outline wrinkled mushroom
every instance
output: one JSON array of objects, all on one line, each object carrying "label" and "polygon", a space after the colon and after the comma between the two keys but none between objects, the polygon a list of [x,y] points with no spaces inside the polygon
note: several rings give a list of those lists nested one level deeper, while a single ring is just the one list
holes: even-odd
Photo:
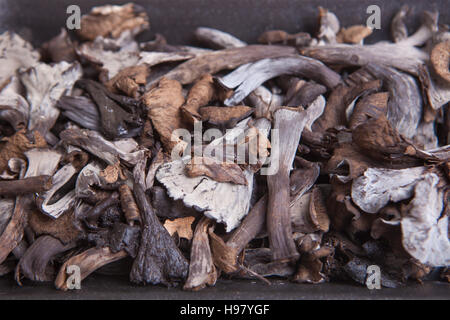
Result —
[{"label": "wrinkled mushroom", "polygon": [[140,245],[137,256],[133,264],[130,276],[131,281],[136,283],[153,284],[163,284],[169,286],[174,282],[184,280],[188,274],[189,264],[180,251],[167,231],[161,224],[155,214],[146,195],[141,187],[136,184],[134,186],[134,192],[141,215],[142,221],[142,231]]},{"label": "wrinkled mushroom", "polygon": [[210,286],[214,285],[218,277],[218,273],[213,262],[209,240],[209,232],[207,231],[214,227],[212,221],[204,216],[197,224],[193,240],[192,241],[190,265],[189,266],[189,274],[183,289],[196,291],[201,289],[207,285]]}]

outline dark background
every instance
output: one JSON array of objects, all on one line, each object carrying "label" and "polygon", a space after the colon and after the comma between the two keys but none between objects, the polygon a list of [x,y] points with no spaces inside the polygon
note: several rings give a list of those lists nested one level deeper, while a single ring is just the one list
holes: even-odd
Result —
[{"label": "dark background", "polygon": [[[187,44],[192,42],[192,34],[196,27],[200,26],[213,27],[223,31],[228,32],[247,42],[254,42],[263,31],[271,29],[280,29],[293,33],[301,31],[316,32],[318,27],[318,5],[327,8],[336,14],[344,27],[356,24],[365,24],[369,15],[365,12],[368,6],[374,4],[381,8],[381,29],[376,31],[367,39],[369,43],[383,39],[389,39],[390,31],[390,21],[397,10],[404,4],[408,4],[415,9],[410,18],[410,34],[420,23],[420,13],[424,10],[438,9],[440,13],[440,22],[450,24],[449,8],[450,0],[444,0],[336,0],[136,0],[134,2],[144,7],[148,13],[151,26],[150,31],[141,36],[141,40],[151,40],[155,32],[162,33],[171,44]],[[109,0],[0,0],[0,32],[10,29],[15,31],[28,40],[38,44],[58,34],[60,28],[64,26],[67,18],[66,9],[71,4],[79,5],[83,14],[87,13],[92,6],[108,4],[122,4],[130,1]]]},{"label": "dark background", "polygon": [[[356,24],[365,24],[368,17],[366,10],[369,5],[376,4],[381,8],[381,30],[377,30],[367,39],[368,43],[390,39],[390,22],[393,16],[403,4],[408,4],[415,9],[409,20],[409,33],[413,33],[420,23],[420,13],[424,10],[439,10],[441,23],[449,24],[449,0],[419,0],[413,1],[373,0],[201,0],[136,0],[134,2],[144,7],[149,15],[151,30],[140,36],[140,40],[151,40],[156,32],[163,34],[171,44],[192,44],[192,34],[197,26],[213,27],[230,33],[247,42],[254,42],[263,31],[271,29],[280,29],[293,33],[301,31],[316,32],[318,27],[318,5],[327,8],[336,14],[344,27]],[[26,281],[24,287],[18,287],[11,277],[0,277],[0,299],[209,299],[396,299],[450,299],[450,285],[440,282],[428,282],[423,285],[411,284],[406,288],[371,291],[362,286],[350,283],[344,284],[329,283],[317,285],[293,284],[286,281],[277,281],[271,286],[267,286],[257,281],[240,281],[220,280],[216,286],[196,293],[184,292],[178,289],[168,289],[160,287],[138,287],[131,285],[126,277],[108,277],[100,275],[92,275],[82,282],[83,290],[75,292],[65,293],[57,291],[52,284],[34,284]],[[0,0],[0,33],[9,30],[14,31],[37,46],[59,33],[60,28],[64,26],[67,18],[66,9],[71,4],[79,5],[83,14],[87,13],[92,6],[107,4],[122,4],[129,1],[105,0],[98,1],[86,0]]]}]

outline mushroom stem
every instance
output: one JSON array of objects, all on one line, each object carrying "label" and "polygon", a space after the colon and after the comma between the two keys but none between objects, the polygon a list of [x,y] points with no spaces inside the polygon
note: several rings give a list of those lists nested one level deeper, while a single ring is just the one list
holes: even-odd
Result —
[{"label": "mushroom stem", "polygon": [[132,225],[136,222],[140,223],[140,213],[135,200],[132,193],[131,189],[128,185],[124,184],[119,187],[119,193],[120,197],[121,207],[125,214],[126,219],[128,223],[128,224]]},{"label": "mushroom stem", "polygon": [[[267,58],[272,58],[286,56],[291,54],[295,54],[296,49],[284,46],[250,45],[249,45],[248,46],[237,48],[233,48],[206,53],[192,59],[180,65],[165,75],[165,78],[177,80],[184,85],[195,81],[205,74],[214,74],[224,69],[233,69],[241,65]],[[153,82],[155,83],[160,79],[157,79]]]},{"label": "mushroom stem", "polygon": [[105,211],[108,207],[110,207],[119,203],[119,196],[117,192],[114,192],[107,198],[99,203],[86,213],[86,216],[81,218],[85,218],[90,227],[96,227],[91,223],[95,223],[98,219]]},{"label": "mushroom stem", "polygon": [[278,154],[272,155],[272,161],[278,161],[278,171],[273,175],[267,176],[268,189],[269,193],[267,211],[267,226],[269,237],[269,241],[274,261],[297,260],[299,256],[292,235],[292,230],[289,212],[290,198],[290,185],[289,176],[303,129],[307,120],[307,113],[295,109],[283,108],[277,110],[274,114],[274,130],[279,130],[279,143]]},{"label": "mushroom stem", "polygon": [[229,247],[234,249],[239,254],[247,245],[250,241],[256,237],[259,232],[263,229],[266,221],[266,210],[268,198],[269,196],[265,195],[259,199],[259,200],[253,207],[245,218],[241,224],[232,235],[226,243]]},{"label": "mushroom stem", "polygon": [[128,255],[126,251],[122,250],[115,253],[111,252],[110,247],[104,247],[102,248],[91,248],[71,258],[64,263],[59,272],[55,281],[56,288],[64,291],[68,290],[67,283],[68,278],[67,269],[68,266],[75,265],[80,268],[81,280],[85,279],[86,277],[99,268],[105,265],[124,258]]},{"label": "mushroom stem", "polygon": [[16,199],[16,202],[13,214],[9,223],[5,229],[0,237],[0,264],[4,262],[13,249],[19,244],[23,237],[23,231],[26,223],[27,211],[27,207],[31,204],[32,198],[30,195],[26,195],[22,196],[18,196]]},{"label": "mushroom stem", "polygon": [[204,27],[200,27],[195,30],[195,37],[200,41],[207,44],[211,47],[218,49],[234,48],[241,47],[245,47],[247,44],[235,37],[230,34],[216,29]]},{"label": "mushroom stem", "polygon": [[49,190],[52,185],[52,181],[51,176],[47,175],[43,175],[41,176],[31,177],[22,179],[14,180],[10,180],[0,181],[0,195],[5,196],[11,196],[27,194],[32,193],[37,193]]}]

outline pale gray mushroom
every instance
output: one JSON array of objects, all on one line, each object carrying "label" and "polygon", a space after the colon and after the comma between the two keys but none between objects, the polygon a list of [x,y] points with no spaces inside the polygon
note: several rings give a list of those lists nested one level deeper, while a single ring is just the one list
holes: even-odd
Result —
[{"label": "pale gray mushroom", "polygon": [[80,199],[93,197],[95,195],[95,191],[93,187],[102,185],[102,180],[100,176],[100,173],[102,169],[99,163],[95,162],[91,162],[82,169],[78,175],[77,180],[75,185],[75,189],[76,197]]},{"label": "pale gray mushroom", "polygon": [[[251,197],[253,188],[253,171],[249,169],[244,170],[244,175],[249,185],[240,185],[224,182],[218,182],[204,176],[191,178],[186,176],[185,171],[185,163],[189,158],[189,156],[184,158],[163,164],[158,170],[156,174],[156,179],[166,187],[169,195],[172,199],[177,200],[182,199],[184,204],[188,207],[192,207],[202,212],[208,217],[226,225],[227,233],[238,226],[242,218],[246,216],[249,210]],[[234,145],[247,126],[248,118],[238,123],[236,127],[230,130],[222,137],[211,142],[210,147],[216,146],[222,148],[223,145]],[[267,135],[270,128],[270,122],[266,119],[260,119],[255,122],[255,127],[262,132]]]},{"label": "pale gray mushroom", "polygon": [[387,117],[391,125],[402,135],[407,138],[412,138],[417,134],[416,130],[420,121],[422,113],[422,100],[416,80],[411,76],[405,73],[399,72],[392,68],[370,63],[365,68],[370,74],[379,79],[383,80],[385,86],[388,90],[390,94],[390,98],[388,102],[388,108]]},{"label": "pale gray mushroom", "polygon": [[32,45],[13,32],[7,31],[0,35],[0,70],[2,70],[0,77],[0,90],[5,84],[5,82],[9,80],[11,76],[17,75],[17,70],[21,68],[27,68],[37,65],[40,58],[39,54],[32,46]]},{"label": "pale gray mushroom", "polygon": [[387,204],[391,201],[396,202],[410,198],[413,194],[415,184],[421,180],[426,169],[425,167],[413,167],[415,168],[399,169],[369,168],[364,173],[364,175],[353,180],[351,194],[353,202],[364,211],[370,213],[376,213]]},{"label": "pale gray mushroom", "polygon": [[218,79],[220,84],[229,89],[237,88],[231,97],[224,101],[225,105],[230,106],[235,105],[240,102],[252,92],[266,81],[281,75],[297,75],[311,79],[322,83],[329,88],[334,88],[341,80],[340,75],[330,69],[320,62],[316,60],[301,56],[290,55],[292,56],[267,59],[263,59],[251,64],[247,64],[242,66],[226,76]]},{"label": "pale gray mushroom", "polygon": [[57,168],[62,156],[59,152],[53,150],[47,149],[32,149],[24,153],[28,161],[28,166],[27,171],[24,178],[42,175],[48,175],[52,176],[56,172]]},{"label": "pale gray mushroom", "polygon": [[64,61],[52,66],[42,63],[40,63],[36,66],[20,72],[20,78],[27,91],[27,99],[30,105],[28,130],[32,131],[37,130],[45,137],[49,131],[54,125],[61,111],[55,106],[60,97],[65,94],[70,94],[73,86],[76,81],[81,78],[82,74],[81,65],[77,62],[71,64]]},{"label": "pale gray mushroom", "polygon": [[29,112],[29,106],[27,101],[22,95],[20,82],[17,76],[11,76],[9,83],[4,86],[0,91],[0,118],[10,123],[12,127],[17,131],[20,127],[24,127],[28,124]]},{"label": "pale gray mushroom", "polygon": [[446,266],[450,266],[450,241],[448,235],[448,215],[442,215],[443,207],[443,190],[438,187],[439,177],[433,173],[427,173],[416,185],[414,191],[415,196],[410,203],[406,215],[401,219],[402,239],[403,246],[408,253],[422,263],[433,267]]},{"label": "pale gray mushroom", "polygon": [[69,182],[72,177],[79,171],[71,162],[57,171],[53,176],[53,185],[51,189],[38,196],[37,200],[36,202],[40,211],[52,218],[56,219],[69,210],[73,208],[75,204],[77,199],[75,190],[73,189],[68,192],[60,198],[55,202],[51,200],[56,194],[65,184]]},{"label": "pale gray mushroom", "polygon": [[336,43],[336,36],[340,29],[340,23],[336,15],[328,10],[321,7],[319,7],[319,11],[320,27],[318,37],[319,41],[319,45],[326,44],[332,44]]}]

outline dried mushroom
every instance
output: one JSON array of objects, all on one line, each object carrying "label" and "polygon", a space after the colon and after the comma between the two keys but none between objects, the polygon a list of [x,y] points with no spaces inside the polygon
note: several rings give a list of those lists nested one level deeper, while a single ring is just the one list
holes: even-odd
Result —
[{"label": "dried mushroom", "polygon": [[94,272],[127,274],[133,284],[174,286],[194,292],[220,283],[220,279],[256,279],[270,285],[273,277],[297,283],[316,284],[348,280],[365,286],[369,265],[381,267],[381,286],[400,287],[412,280],[420,283],[438,277],[449,282],[450,250],[449,232],[450,124],[449,31],[436,12],[425,11],[419,28],[408,34],[410,7],[402,5],[391,21],[392,40],[365,45],[364,40],[376,31],[364,25],[349,25],[325,8],[318,8],[317,33],[265,28],[253,45],[234,36],[216,29],[199,26],[193,33],[199,47],[173,44],[154,25],[155,37],[144,43],[136,36],[151,26],[148,13],[137,4],[95,6],[81,18],[81,27],[72,34],[64,29],[38,49],[9,30],[0,36],[0,265],[0,277],[12,273],[20,286],[33,282],[53,282],[57,289],[69,291],[73,264],[80,268],[81,281]]},{"label": "dried mushroom", "polygon": [[116,38],[120,36],[122,32],[130,29],[134,35],[149,27],[148,16],[142,7],[132,3],[128,3],[128,4],[121,6],[108,5],[99,7],[94,7],[88,15],[84,15],[81,20],[81,27],[78,32],[78,35],[84,39],[89,40],[95,40],[98,36],[105,37],[109,36]]}]

